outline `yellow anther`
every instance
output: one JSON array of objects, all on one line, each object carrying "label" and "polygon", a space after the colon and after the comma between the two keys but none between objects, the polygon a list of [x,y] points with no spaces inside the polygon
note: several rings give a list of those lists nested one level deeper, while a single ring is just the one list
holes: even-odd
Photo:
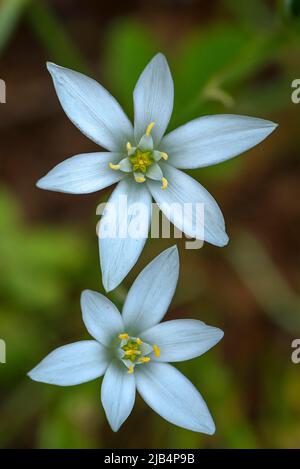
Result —
[{"label": "yellow anther", "polygon": [[162,185],[161,189],[164,190],[168,187],[168,183],[167,179],[163,177],[162,180]]},{"label": "yellow anther", "polygon": [[155,344],[153,345],[152,346],[155,357],[159,358],[160,356],[160,348],[156,345]]},{"label": "yellow anther", "polygon": [[164,152],[160,152],[161,157],[162,157],[165,161],[168,160],[168,154]]},{"label": "yellow anther", "polygon": [[142,357],[137,360],[141,363],[146,363],[150,361],[150,357]]},{"label": "yellow anther", "polygon": [[140,177],[135,176],[135,180],[137,183],[141,183],[145,182],[146,178],[145,180],[145,177],[142,176]]},{"label": "yellow anther", "polygon": [[134,366],[132,365],[130,366],[129,367],[127,373],[130,374],[132,374],[134,371]]},{"label": "yellow anther", "polygon": [[136,338],[136,342],[139,346],[140,345],[142,344],[142,340],[140,338]]},{"label": "yellow anther", "polygon": [[141,355],[141,351],[134,349],[130,349],[125,351],[124,350],[125,356]]},{"label": "yellow anther", "polygon": [[149,137],[152,129],[155,124],[155,122],[151,122],[148,126],[146,130],[146,136]]},{"label": "yellow anther", "polygon": [[113,170],[119,170],[120,168],[120,164],[114,164],[110,162],[109,165],[109,167]]},{"label": "yellow anther", "polygon": [[127,142],[126,147],[126,148],[128,152],[132,150],[132,146],[130,142]]},{"label": "yellow anther", "polygon": [[121,333],[123,334],[119,334],[118,338],[121,340],[127,340],[129,339],[129,335],[126,333]]}]

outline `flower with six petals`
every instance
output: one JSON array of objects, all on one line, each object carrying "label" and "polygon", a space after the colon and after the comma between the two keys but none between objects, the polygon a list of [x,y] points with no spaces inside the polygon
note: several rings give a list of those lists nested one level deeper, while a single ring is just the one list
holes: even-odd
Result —
[{"label": "flower with six petals", "polygon": [[201,395],[189,380],[168,362],[178,362],[200,356],[212,347],[224,336],[220,329],[208,326],[201,321],[190,319],[171,320],[160,323],[172,299],[178,279],[179,264],[177,248],[173,247],[164,251],[149,264],[139,275],[130,289],[121,314],[110,300],[98,293],[86,290],[82,293],[81,302],[84,322],[88,331],[95,340],[87,340],[66,345],[53,351],[28,374],[33,380],[63,386],[74,385],[89,381],[104,375],[101,390],[101,399],[111,428],[116,432],[130,414],[134,405],[136,390],[150,407],[168,421],[174,424],[193,431],[214,434],[215,426],[209,411]]},{"label": "flower with six petals", "polygon": [[[151,210],[152,198],[170,221],[187,236],[195,237],[195,226],[198,222],[193,205],[200,203],[204,205],[203,240],[218,246],[224,246],[228,242],[223,215],[215,200],[202,185],[181,170],[209,166],[229,159],[251,148],[267,137],[277,127],[273,122],[261,119],[228,114],[200,117],[164,135],[170,119],[173,107],[173,80],[165,57],[158,53],[150,62],[140,76],[133,93],[134,107],[134,126],[130,121],[116,100],[97,82],[77,72],[49,63],[48,68],[52,76],[57,94],[63,108],[70,119],[86,136],[108,151],[76,155],[59,164],[37,183],[39,188],[76,194],[90,193],[118,183],[109,200],[109,204],[117,204],[117,200],[125,194],[129,205],[138,202],[143,204],[146,214],[144,221],[147,234],[151,221]],[[110,211],[103,215],[100,225],[99,245],[103,285],[107,291],[114,289],[128,273],[137,260],[144,246],[147,235],[134,238],[127,236],[101,237],[101,224],[112,223]],[[123,228],[130,223],[132,216],[126,209],[117,212],[117,225]],[[189,204],[193,208],[183,211],[181,207]]]}]

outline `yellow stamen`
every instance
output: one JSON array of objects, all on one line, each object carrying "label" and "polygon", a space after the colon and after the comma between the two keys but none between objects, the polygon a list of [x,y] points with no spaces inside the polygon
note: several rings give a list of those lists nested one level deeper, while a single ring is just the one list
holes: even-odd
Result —
[{"label": "yellow stamen", "polygon": [[162,185],[161,189],[164,190],[168,187],[168,183],[167,179],[163,177],[162,180]]},{"label": "yellow stamen", "polygon": [[132,146],[130,142],[127,142],[126,147],[126,148],[128,152],[132,150]]},{"label": "yellow stamen", "polygon": [[156,358],[160,357],[160,348],[156,345],[155,344],[153,345],[152,346],[155,357],[158,357]]},{"label": "yellow stamen", "polygon": [[143,177],[139,177],[135,176],[135,180],[137,183],[141,183],[145,182],[146,178],[145,180],[145,177],[141,176]]},{"label": "yellow stamen", "polygon": [[136,338],[136,342],[139,346],[140,345],[142,344],[142,340],[140,338]]},{"label": "yellow stamen", "polygon": [[109,165],[109,167],[113,170],[119,170],[120,168],[120,164],[114,164],[110,162]]},{"label": "yellow stamen", "polygon": [[128,350],[127,350],[124,352],[126,356],[139,355],[141,355],[141,351],[132,349]]},{"label": "yellow stamen", "polygon": [[130,366],[129,367],[127,373],[130,374],[132,374],[134,371],[134,366],[132,365]]},{"label": "yellow stamen", "polygon": [[137,360],[141,363],[146,363],[150,361],[150,357],[142,357]]},{"label": "yellow stamen", "polygon": [[148,126],[146,130],[146,136],[149,137],[152,129],[155,124],[155,122],[151,122]]},{"label": "yellow stamen", "polygon": [[121,333],[123,334],[119,334],[118,338],[121,340],[127,340],[129,339],[129,335],[126,333]]},{"label": "yellow stamen", "polygon": [[160,152],[161,157],[162,157],[165,161],[168,160],[168,154],[164,152]]}]

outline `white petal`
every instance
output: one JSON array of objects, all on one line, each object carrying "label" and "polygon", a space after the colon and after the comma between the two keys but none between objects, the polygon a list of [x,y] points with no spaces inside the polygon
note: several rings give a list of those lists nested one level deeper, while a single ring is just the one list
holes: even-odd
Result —
[{"label": "white petal", "polygon": [[153,196],[159,207],[168,219],[180,230],[192,238],[201,239],[217,246],[222,246],[226,245],[228,241],[228,237],[225,231],[224,219],[220,209],[215,200],[204,187],[191,177],[179,170],[165,163],[160,163],[164,176],[168,181],[168,187],[164,190],[161,189],[161,184],[155,181],[147,180],[148,186]]},{"label": "white petal", "polygon": [[118,431],[121,426],[130,414],[134,405],[136,389],[134,374],[127,374],[127,368],[118,360],[116,360],[111,363],[106,372],[102,383],[101,392],[101,400],[109,423],[113,431]]},{"label": "white petal", "polygon": [[51,63],[47,63],[47,67],[52,76],[57,95],[64,110],[71,121],[89,138],[106,149],[113,151],[123,151],[127,141],[131,141],[133,136],[133,131],[131,123],[117,101],[110,94],[107,90],[94,80],[78,72]]},{"label": "white petal", "polygon": [[153,139],[151,135],[148,136],[144,134],[141,138],[138,144],[139,149],[146,152],[147,151],[152,151],[153,149]]},{"label": "white petal", "polygon": [[162,171],[158,163],[154,162],[148,169],[146,173],[146,176],[150,178],[150,179],[157,180],[161,181],[163,176],[163,175]]},{"label": "white petal", "polygon": [[115,305],[107,298],[99,293],[85,289],[81,296],[81,305],[83,316],[83,320],[88,331],[94,338],[102,344],[109,347],[114,339],[117,339],[118,335],[124,331],[124,327],[121,315]]},{"label": "white petal", "polygon": [[134,91],[134,129],[135,141],[138,143],[143,134],[145,134],[147,127],[151,122],[156,122],[151,132],[155,145],[158,145],[168,125],[173,107],[174,89],[172,77],[165,57],[161,54],[157,54],[146,67],[142,73],[138,81]]},{"label": "white petal", "polygon": [[118,286],[137,261],[147,239],[151,218],[151,203],[152,199],[146,184],[139,184],[134,181],[132,176],[128,176],[119,183],[109,199],[100,222],[99,237],[99,244],[102,275],[102,281],[106,291],[112,290]]},{"label": "white petal", "polygon": [[160,350],[160,357],[152,356],[152,360],[167,362],[177,362],[186,360],[200,356],[220,341],[224,334],[223,331],[215,327],[208,326],[204,323],[200,321],[191,319],[180,319],[163,322],[157,325],[140,334],[140,338],[144,341],[150,344],[154,344],[158,346]]},{"label": "white petal", "polygon": [[121,171],[128,172],[132,172],[132,165],[129,157],[126,157],[119,161],[120,169]]},{"label": "white petal", "polygon": [[119,171],[115,171],[109,168],[109,162],[117,163],[121,160],[123,155],[119,153],[100,152],[102,153],[92,153],[76,155],[64,161],[56,166],[45,176],[37,182],[37,187],[48,190],[76,194],[83,194],[95,192],[111,185],[121,180],[124,175]]},{"label": "white petal", "polygon": [[188,169],[209,166],[226,160],[236,156],[260,143],[263,140],[277,127],[277,124],[267,120],[245,116],[225,114],[226,115],[214,115],[202,117],[194,120],[176,129],[164,137],[161,146],[162,150],[168,153],[169,157],[168,163],[178,168],[184,168]]},{"label": "white petal", "polygon": [[90,381],[103,375],[108,365],[109,361],[107,350],[100,344],[93,340],[87,340],[69,344],[56,349],[47,356],[33,369],[28,373],[29,377],[36,381],[63,386],[70,386]]},{"label": "white petal", "polygon": [[151,408],[165,419],[175,425],[197,432],[205,433],[212,435],[215,431],[215,426],[209,411],[201,395],[190,381],[174,367],[165,363],[148,363],[144,365],[137,367],[135,372],[137,389],[140,394],[145,401]]},{"label": "white petal", "polygon": [[174,294],[178,280],[179,268],[179,261],[177,247],[174,246],[164,251],[145,267],[136,279],[128,293],[123,309],[122,315],[126,331],[132,335],[136,335],[161,321],[166,312]]}]

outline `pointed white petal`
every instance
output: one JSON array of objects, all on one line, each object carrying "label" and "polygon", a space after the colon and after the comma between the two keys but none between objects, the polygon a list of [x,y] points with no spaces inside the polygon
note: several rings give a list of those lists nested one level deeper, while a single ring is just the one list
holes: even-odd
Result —
[{"label": "pointed white petal", "polygon": [[203,354],[220,341],[224,334],[223,331],[215,327],[208,326],[204,323],[200,321],[191,319],[181,319],[168,321],[158,324],[139,335],[142,340],[150,344],[154,344],[158,346],[160,350],[160,357],[152,356],[152,360],[167,362],[178,362],[194,358]]},{"label": "pointed white petal", "polygon": [[[228,241],[228,237],[225,231],[224,219],[220,209],[215,200],[204,187],[191,177],[179,170],[165,163],[160,163],[164,176],[168,181],[168,187],[164,190],[161,189],[161,184],[155,181],[147,180],[147,184],[153,196],[159,207],[165,215],[176,227],[187,235],[193,238],[202,239],[217,246],[222,246],[226,245]],[[202,215],[204,211],[204,221]]]},{"label": "pointed white petal", "polygon": [[99,234],[99,244],[103,286],[108,291],[116,288],[128,273],[136,262],[143,248],[147,238],[151,219],[151,195],[145,183],[137,184],[130,175],[119,183],[109,199],[100,223]]},{"label": "pointed white petal", "polygon": [[107,90],[94,80],[80,73],[51,63],[47,63],[47,67],[53,79],[57,95],[64,110],[71,121],[89,138],[106,149],[113,151],[124,151],[126,142],[132,140],[133,134],[132,126],[128,118],[116,100],[110,94]]},{"label": "pointed white petal", "polygon": [[56,166],[45,176],[37,182],[37,187],[48,190],[76,194],[83,194],[95,192],[111,185],[121,180],[125,176],[119,171],[114,171],[109,166],[109,162],[118,163],[123,155],[120,153],[100,152],[102,153],[92,153],[76,155],[64,161]]},{"label": "pointed white petal", "polygon": [[225,114],[226,115],[213,115],[198,118],[176,129],[164,137],[160,147],[169,154],[169,158],[168,163],[178,168],[183,168],[188,169],[209,166],[226,160],[236,156],[260,143],[277,127],[277,124],[267,120],[245,116]]},{"label": "pointed white petal", "polygon": [[156,412],[166,420],[178,426],[197,432],[205,433],[212,435],[215,431],[215,426],[206,404],[201,395],[190,381],[174,367],[165,363],[150,363],[135,368],[136,381],[137,389],[144,401]]},{"label": "pointed white petal", "polygon": [[81,305],[83,316],[83,320],[88,331],[95,339],[105,346],[110,347],[113,340],[118,338],[118,335],[124,331],[124,327],[121,315],[116,307],[109,299],[97,292],[86,290],[81,294]]},{"label": "pointed white petal", "polygon": [[146,176],[151,179],[161,181],[163,176],[162,170],[161,169],[158,163],[154,162],[148,169],[146,173]]},{"label": "pointed white petal", "polygon": [[151,135],[148,136],[144,134],[141,138],[138,144],[139,149],[146,152],[147,151],[152,151],[153,149],[153,139]]},{"label": "pointed white petal", "polygon": [[145,267],[136,279],[128,293],[123,309],[122,315],[126,331],[128,330],[131,335],[136,335],[161,321],[166,312],[174,294],[178,280],[179,268],[179,261],[177,247],[174,246],[164,251]]},{"label": "pointed white petal", "polygon": [[146,67],[142,73],[138,81],[134,91],[134,133],[137,144],[144,133],[145,134],[147,127],[151,122],[156,122],[151,132],[155,145],[158,145],[168,125],[173,107],[174,89],[172,77],[165,57],[161,54],[157,54]]},{"label": "pointed white petal", "polygon": [[107,369],[102,383],[101,392],[101,400],[109,423],[113,431],[118,431],[121,426],[131,413],[135,400],[136,387],[134,374],[128,374],[127,369],[123,363],[118,360],[114,360]]},{"label": "pointed white petal", "polygon": [[132,172],[132,165],[129,157],[126,157],[119,161],[120,166],[120,170],[124,172]]},{"label": "pointed white petal", "polygon": [[62,386],[68,386],[75,385],[89,381],[99,377],[103,375],[109,363],[109,359],[107,351],[101,344],[93,340],[87,340],[69,344],[56,349],[47,356],[34,368],[28,373],[29,377],[35,381]]}]

